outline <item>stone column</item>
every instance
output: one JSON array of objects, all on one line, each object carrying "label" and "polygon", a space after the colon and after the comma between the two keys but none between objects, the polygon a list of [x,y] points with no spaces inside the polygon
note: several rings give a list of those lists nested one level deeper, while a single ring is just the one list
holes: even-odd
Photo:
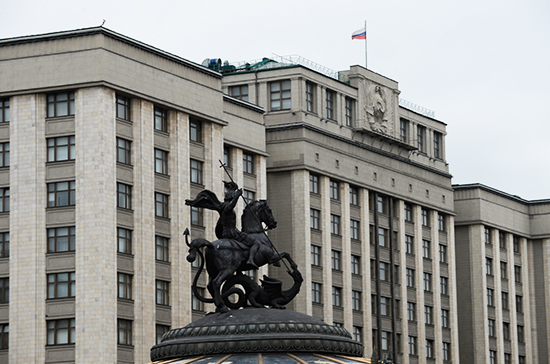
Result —
[{"label": "stone column", "polygon": [[449,267],[449,290],[450,312],[451,342],[451,359],[453,363],[459,363],[459,347],[458,324],[457,295],[458,295],[456,277],[456,248],[454,224],[454,216],[448,215],[446,226],[448,234],[448,248],[447,248]]},{"label": "stone column", "polygon": [[349,189],[349,184],[343,182],[340,184],[341,210],[341,232],[340,230],[342,241],[342,263],[341,270],[342,268],[343,287],[342,291],[343,297],[342,307],[344,308],[344,325],[348,330],[353,327],[352,290],[351,261],[351,249],[350,226],[350,212]]},{"label": "stone column", "polygon": [[[530,278],[528,272],[529,263],[528,258],[528,247],[527,249],[528,240],[522,237],[520,240],[521,263],[522,275],[521,279],[522,279],[524,311],[524,338],[526,359],[526,363],[534,363],[533,358],[533,351],[535,346],[532,341],[536,340],[536,336],[531,331],[531,321],[535,315],[531,313],[535,310],[535,299],[531,300],[531,289]],[[513,330],[517,333],[517,327],[511,328]],[[546,256],[546,261],[548,261],[548,256]],[[542,358],[538,359],[542,361]]]},{"label": "stone column", "polygon": [[439,236],[438,213],[435,209],[431,215],[431,220],[430,224],[431,228],[431,250],[430,254],[432,258],[432,274],[433,280],[432,284],[433,296],[433,306],[432,310],[434,329],[434,353],[436,360],[435,359],[436,364],[443,364],[442,355],[442,336],[443,338],[441,320],[441,280],[439,256]]},{"label": "stone column", "polygon": [[303,273],[304,282],[302,283],[301,292],[294,300],[294,306],[296,311],[312,315],[312,301],[311,292],[312,288],[311,281],[311,248],[310,213],[309,173],[305,170],[296,170],[291,172],[291,194],[292,208],[291,215],[293,218],[291,235],[293,244],[293,251],[289,252],[297,263],[299,270]]},{"label": "stone column", "polygon": [[333,322],[332,295],[332,280],[331,257],[331,233],[330,214],[331,210],[330,197],[330,178],[325,176],[320,176],[319,186],[321,195],[320,229],[322,230],[322,256],[323,278],[322,295],[323,311],[325,322],[332,324]]},{"label": "stone column", "polygon": [[401,360],[403,364],[409,364],[408,348],[405,346],[408,345],[408,334],[407,303],[408,294],[407,289],[406,275],[407,263],[407,257],[405,245],[406,237],[406,231],[404,211],[405,202],[403,200],[399,200],[398,205],[399,227],[398,225],[399,233],[399,242],[401,242],[399,249],[400,250],[399,259],[400,273],[399,277],[396,277],[396,283],[400,283],[399,290],[401,299],[400,304],[399,311],[401,314],[401,350],[403,353]]},{"label": "stone column", "polygon": [[45,263],[47,242],[46,235],[46,211],[47,201],[45,179],[46,147],[45,132],[46,100],[44,95],[26,95],[11,97],[10,145],[11,149],[10,154],[11,163],[10,172],[10,289],[9,319],[10,331],[9,355],[11,363],[43,363],[45,359],[46,331],[45,311],[46,285]]},{"label": "stone column", "polygon": [[115,104],[115,91],[101,87],[78,90],[75,95],[76,163],[76,342],[76,363],[117,362],[117,284],[116,221],[117,211],[115,143],[116,139]]},{"label": "stone column", "polygon": [[361,245],[362,250],[361,255],[361,267],[362,285],[363,329],[364,356],[368,358],[372,357],[372,340],[367,341],[366,338],[372,338],[372,328],[373,324],[372,319],[371,294],[372,290],[371,285],[371,270],[370,259],[371,255],[370,226],[369,195],[369,190],[361,188],[359,191],[359,198],[361,210],[361,222],[360,226]]},{"label": "stone column", "polygon": [[[415,267],[416,307],[417,335],[417,353],[418,357],[423,359],[426,358],[426,347],[424,307],[425,302],[424,295],[424,269],[422,243],[423,230],[421,208],[419,205],[413,205],[413,216],[415,236],[414,246],[415,258]],[[432,287],[434,283],[434,278],[432,273]]]}]

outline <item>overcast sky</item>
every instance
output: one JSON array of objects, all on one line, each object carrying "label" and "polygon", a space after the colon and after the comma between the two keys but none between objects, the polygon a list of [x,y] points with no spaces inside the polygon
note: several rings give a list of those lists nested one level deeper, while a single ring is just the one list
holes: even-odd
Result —
[{"label": "overcast sky", "polygon": [[220,58],[230,62],[249,61],[272,55],[298,55],[336,71],[349,69],[350,65],[365,65],[365,41],[351,40],[351,33],[367,23],[368,68],[398,82],[402,98],[434,111],[435,118],[447,124],[446,151],[454,184],[481,183],[528,200],[550,199],[550,118],[546,109],[550,102],[550,0],[508,1],[504,0],[416,1],[367,0],[311,1],[290,0],[262,1],[198,1],[138,0],[130,1],[0,0],[0,38],[4,38],[99,26],[106,19],[104,27],[197,63],[207,58]]}]

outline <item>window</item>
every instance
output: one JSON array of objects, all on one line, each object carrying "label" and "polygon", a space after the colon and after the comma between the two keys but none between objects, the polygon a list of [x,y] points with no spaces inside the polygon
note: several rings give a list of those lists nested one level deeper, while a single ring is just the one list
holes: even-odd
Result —
[{"label": "window", "polygon": [[426,339],[426,357],[429,358],[434,358],[434,341],[429,339]]},{"label": "window", "polygon": [[412,302],[407,302],[407,315],[408,321],[416,321],[416,304]]},{"label": "window", "polygon": [[499,234],[499,247],[502,249],[506,249],[506,235],[503,231],[499,231],[498,236]]},{"label": "window", "polygon": [[310,209],[310,227],[313,229],[319,229],[320,211],[315,209]]},{"label": "window", "polygon": [[156,304],[161,305],[169,305],[169,282],[160,280],[156,280]]},{"label": "window", "polygon": [[332,305],[336,307],[341,307],[342,289],[339,287],[334,287],[333,285],[332,290]]},{"label": "window", "polygon": [[127,209],[131,209],[132,207],[131,201],[132,193],[132,187],[129,185],[121,183],[117,183],[118,196],[117,201],[117,207]]},{"label": "window", "polygon": [[422,208],[421,210],[422,226],[430,227],[429,220],[429,213],[427,209]]},{"label": "window", "polygon": [[506,322],[504,322],[503,325],[503,339],[506,340],[510,340],[510,324]]},{"label": "window", "polygon": [[[204,302],[201,301],[194,295],[192,295],[192,310],[199,311],[205,311]],[[203,288],[198,287],[197,289],[200,295],[204,297],[204,295],[205,289]]]},{"label": "window", "polygon": [[502,279],[507,279],[507,262],[500,261],[500,274]]},{"label": "window", "polygon": [[331,229],[331,234],[340,235],[340,216],[332,214],[330,215]]},{"label": "window", "polygon": [[132,234],[131,230],[126,229],[122,228],[117,228],[117,239],[118,237],[117,251],[120,253],[128,254],[132,254]]},{"label": "window", "polygon": [[203,163],[200,161],[196,161],[198,160],[191,159],[190,162],[190,177],[191,183],[201,184],[202,186],[203,182],[203,173],[202,175],[203,167]]},{"label": "window", "polygon": [[8,99],[0,99],[0,123],[10,122],[10,100]]},{"label": "window", "polygon": [[442,147],[441,149],[442,144],[443,136],[441,133],[437,132],[434,131],[433,138],[434,158],[442,158]]},{"label": "window", "polygon": [[48,207],[75,206],[75,181],[69,181],[67,182],[63,182],[51,183],[47,184],[48,194]]},{"label": "window", "polygon": [[353,339],[356,341],[362,342],[362,327],[354,326],[353,327]]},{"label": "window", "polygon": [[490,275],[491,276],[493,275],[493,271],[492,264],[493,260],[490,258],[486,257],[486,275]]},{"label": "window", "polygon": [[518,358],[518,364],[526,364],[526,357],[521,355]]},{"label": "window", "polygon": [[155,239],[156,241],[156,260],[168,262],[169,260],[169,239],[165,237],[158,236],[157,235]]},{"label": "window", "polygon": [[514,265],[514,274],[515,282],[517,283],[521,283],[522,281],[522,279],[521,266]]},{"label": "window", "polygon": [[513,249],[514,253],[520,253],[520,238],[517,236],[513,236]]},{"label": "window", "polygon": [[446,342],[443,342],[442,344],[443,356],[443,360],[446,361],[450,361],[451,359],[451,347],[450,349],[451,344]]},{"label": "window", "polygon": [[75,114],[75,97],[74,92],[61,92],[63,93],[51,94],[47,95],[47,117],[57,117],[73,115]]},{"label": "window", "polygon": [[425,324],[432,325],[433,325],[433,307],[429,306],[425,306],[425,311],[424,309],[425,317]]},{"label": "window", "polygon": [[360,265],[360,257],[355,255],[352,255],[351,258],[351,273],[354,274],[358,275],[361,274]]},{"label": "window", "polygon": [[517,327],[517,331],[518,341],[519,343],[523,343],[525,342],[524,331],[524,326],[518,325]]},{"label": "window", "polygon": [[493,350],[489,350],[490,358],[489,364],[497,364],[497,352]]},{"label": "window", "polygon": [[61,273],[49,274],[47,275],[48,289],[48,298],[51,299],[56,298],[60,298],[75,297],[75,272],[69,272],[67,273]]},{"label": "window", "polygon": [[360,222],[356,220],[351,219],[350,222],[350,238],[355,240],[359,240],[360,238]]},{"label": "window", "polygon": [[60,227],[58,228],[51,228],[47,229],[48,239],[48,253],[55,253],[60,252],[75,251],[75,227]]},{"label": "window", "polygon": [[193,225],[200,226],[204,226],[203,223],[203,208],[195,207],[191,207],[191,224]]},{"label": "window", "polygon": [[379,246],[386,247],[388,246],[388,230],[386,229],[378,227],[378,242]]},{"label": "window", "polygon": [[329,185],[330,198],[334,200],[338,200],[340,199],[339,192],[339,182],[332,180],[330,180]]},{"label": "window", "polygon": [[353,99],[345,97],[345,125],[348,126],[352,126],[353,119],[354,113],[354,105],[355,103]]},{"label": "window", "polygon": [[418,339],[414,336],[408,336],[408,342],[409,354],[412,355],[417,355],[416,339]]},{"label": "window", "polygon": [[405,235],[405,241],[406,253],[409,254],[413,255],[414,253],[414,240],[413,236],[407,235]]},{"label": "window", "polygon": [[331,266],[333,270],[341,270],[341,252],[333,250],[331,250]]},{"label": "window", "polygon": [[9,188],[0,188],[0,212],[9,212],[10,210],[10,192]]},{"label": "window", "polygon": [[380,297],[380,314],[384,316],[390,316],[390,299],[386,297]]},{"label": "window", "polygon": [[408,135],[409,125],[409,121],[405,119],[400,119],[400,140],[405,143],[408,143]]},{"label": "window", "polygon": [[321,284],[314,282],[312,284],[312,302],[315,303],[322,303],[321,290]]},{"label": "window", "polygon": [[493,319],[488,319],[488,331],[489,337],[496,337],[496,331],[495,320]]},{"label": "window", "polygon": [[312,112],[312,113],[316,112],[315,103],[315,93],[316,87],[313,83],[307,82],[306,83],[306,111],[308,112]]},{"label": "window", "polygon": [[232,151],[231,147],[225,146],[224,147],[224,165],[227,167],[231,168],[232,166],[232,160],[231,155],[232,157]]},{"label": "window", "polygon": [[130,120],[130,99],[119,95],[117,95],[116,98],[116,117],[122,119],[126,120]]},{"label": "window", "polygon": [[508,292],[502,292],[502,309],[505,310],[509,310],[509,297]]},{"label": "window", "polygon": [[254,155],[249,153],[244,153],[243,151],[243,172],[246,173],[250,174],[254,174]]},{"label": "window", "polygon": [[356,311],[360,311],[362,310],[362,306],[361,302],[362,302],[361,296],[361,292],[353,290],[352,291],[352,309]]},{"label": "window", "polygon": [[404,206],[404,217],[405,221],[409,222],[413,222],[412,215],[412,205],[408,203],[405,203]]},{"label": "window", "polygon": [[389,213],[388,212],[388,201],[387,197],[378,195],[377,198],[377,209],[378,213],[385,214]]},{"label": "window", "polygon": [[242,195],[247,205],[255,201],[255,192],[248,190],[243,190],[243,195]]},{"label": "window", "polygon": [[0,278],[0,304],[10,303],[9,302],[9,278],[5,277],[7,278]]},{"label": "window", "polygon": [[407,287],[412,288],[416,287],[415,286],[415,273],[414,269],[408,268],[406,268],[406,275]]},{"label": "window", "polygon": [[431,257],[430,241],[423,239],[422,242],[423,258],[425,258],[430,259]]},{"label": "window", "polygon": [[523,297],[518,295],[516,295],[516,311],[519,313],[523,313]]},{"label": "window", "polygon": [[494,289],[488,288],[487,289],[487,305],[490,306],[494,306]]},{"label": "window", "polygon": [[377,295],[371,295],[371,313],[372,315],[376,315],[378,311],[378,302]]},{"label": "window", "polygon": [[321,249],[320,247],[315,245],[311,245],[311,264],[314,266],[320,266],[321,258]]},{"label": "window", "polygon": [[0,258],[5,258],[9,257],[10,245],[10,233],[8,232],[1,232],[0,235]]},{"label": "window", "polygon": [[328,119],[335,120],[336,116],[335,112],[336,108],[336,97],[335,92],[330,90],[326,90],[326,115]]},{"label": "window", "polygon": [[75,344],[75,319],[63,319],[61,320],[57,320],[47,321],[47,345]]},{"label": "window", "polygon": [[156,192],[155,195],[155,215],[158,217],[168,218],[169,216],[169,197],[168,195]]},{"label": "window", "polygon": [[125,299],[132,299],[132,276],[128,274],[120,273],[118,273],[118,298]]},{"label": "window", "polygon": [[381,331],[380,335],[381,343],[381,350],[388,350],[390,345],[389,344],[390,337],[391,333],[386,331]]},{"label": "window", "polygon": [[491,244],[491,232],[489,228],[485,227],[484,230],[484,240],[485,244]]},{"label": "window", "polygon": [[438,213],[438,230],[444,232],[446,231],[446,222],[445,215]]},{"label": "window", "polygon": [[170,330],[170,326],[166,325],[156,324],[156,344],[159,344],[162,340],[163,335],[169,331]]},{"label": "window", "polygon": [[319,176],[314,174],[310,174],[310,192],[313,193],[318,194],[319,192]]},{"label": "window", "polygon": [[155,148],[154,153],[155,151],[155,172],[161,174],[167,175],[168,173],[168,152],[163,150],[157,149]]},{"label": "window", "polygon": [[8,349],[9,347],[9,324],[0,324],[0,349]]},{"label": "window", "polygon": [[440,286],[441,294],[444,295],[448,295],[448,278],[446,277],[440,277]]},{"label": "window", "polygon": [[449,310],[445,309],[442,309],[441,312],[441,317],[442,327],[445,328],[449,328],[450,326],[450,314]]},{"label": "window", "polygon": [[249,94],[248,85],[244,84],[246,85],[241,85],[233,86],[229,87],[230,95],[234,97],[243,101],[248,101]]},{"label": "window", "polygon": [[357,187],[351,186],[350,185],[349,193],[350,205],[357,206],[359,206],[359,190]]},{"label": "window", "polygon": [[272,82],[270,85],[270,101],[271,111],[288,110],[291,108],[291,80],[287,80],[283,81]]},{"label": "window", "polygon": [[[126,164],[130,165],[131,163],[131,142],[127,140],[121,138],[117,138],[117,162]],[[73,139],[73,149],[74,147],[74,137],[72,137]]]},{"label": "window", "polygon": [[422,153],[426,153],[425,136],[426,128],[420,125],[418,125],[417,128],[417,143],[418,151]]},{"label": "window", "polygon": [[511,354],[507,353],[505,353],[504,356],[504,364],[511,364]]},{"label": "window", "polygon": [[10,165],[10,144],[11,143],[8,142],[4,143],[0,143],[0,167],[9,167]]},{"label": "window", "polygon": [[132,345],[132,321],[128,320],[121,319],[117,319],[118,339],[118,344],[121,345]]},{"label": "window", "polygon": [[201,143],[203,142],[202,133],[202,122],[199,121],[194,119],[190,119],[190,140],[194,142]]},{"label": "window", "polygon": [[379,269],[379,279],[382,281],[389,281],[390,277],[389,275],[390,273],[390,269],[389,264],[384,262],[380,262]]},{"label": "window", "polygon": [[[48,158],[48,162],[75,160],[75,136],[68,136],[64,137],[51,138],[47,139]],[[8,164],[9,162],[9,153],[8,155]],[[8,145],[8,153],[9,151],[9,142]]]},{"label": "window", "polygon": [[161,108],[155,106],[154,111],[154,124],[155,130],[161,131],[164,132],[168,132],[168,126],[167,111]]},{"label": "window", "polygon": [[447,263],[447,246],[445,245],[440,244],[439,247],[439,259],[441,263]]},{"label": "window", "polygon": [[429,273],[425,273],[424,271],[424,291],[431,292],[432,290],[432,275]]}]

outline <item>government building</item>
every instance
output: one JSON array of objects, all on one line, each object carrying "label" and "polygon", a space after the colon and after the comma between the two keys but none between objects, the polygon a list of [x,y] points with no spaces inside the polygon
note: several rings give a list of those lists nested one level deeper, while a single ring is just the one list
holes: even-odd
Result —
[{"label": "government building", "polygon": [[[550,201],[525,201],[481,185],[453,185],[445,152],[446,124],[400,99],[398,82],[357,65],[336,73],[292,58],[267,58],[238,65],[210,58],[200,65],[101,27],[0,40],[0,363],[149,363],[151,349],[168,330],[184,326],[216,308],[193,298],[190,287],[200,264],[188,264],[184,232],[213,241],[217,212],[186,206],[185,201],[207,188],[222,198],[228,175],[242,188],[245,201],[267,199],[279,226],[268,233],[278,251],[288,251],[304,276],[301,292],[287,307],[348,330],[364,347],[364,356],[402,363],[548,363],[550,238]],[[258,280],[265,274],[284,281],[284,288],[293,283],[282,265],[244,272]],[[198,277],[199,290],[205,293],[206,276]],[[237,206],[238,216],[246,204],[241,200]]]}]

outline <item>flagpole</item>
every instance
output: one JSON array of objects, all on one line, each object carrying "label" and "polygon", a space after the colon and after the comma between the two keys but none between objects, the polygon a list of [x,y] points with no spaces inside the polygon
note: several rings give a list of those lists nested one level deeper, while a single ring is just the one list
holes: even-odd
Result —
[{"label": "flagpole", "polygon": [[367,49],[367,22],[365,19],[365,68],[369,69],[368,68]]}]

